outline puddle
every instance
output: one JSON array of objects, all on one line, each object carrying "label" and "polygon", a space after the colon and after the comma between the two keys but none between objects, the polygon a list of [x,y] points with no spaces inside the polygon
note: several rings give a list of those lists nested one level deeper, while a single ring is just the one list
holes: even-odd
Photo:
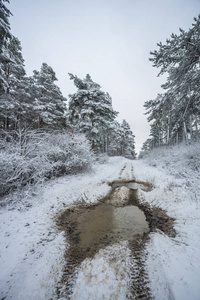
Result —
[{"label": "puddle", "polygon": [[123,187],[123,186],[133,190],[137,190],[140,189],[147,192],[152,190],[152,185],[148,183],[147,183],[132,181],[128,182],[120,181],[119,182],[115,182],[110,185],[114,188]]},{"label": "puddle", "polygon": [[[167,216],[166,212],[159,208],[155,207],[150,207],[148,203],[141,203],[138,198],[137,190],[141,189],[145,192],[149,192],[152,188],[151,184],[143,182],[129,181],[116,181],[109,184],[111,189],[107,196],[99,200],[97,204],[90,205],[82,202],[78,203],[73,207],[67,209],[60,214],[57,219],[57,224],[59,228],[65,232],[68,243],[66,250],[66,264],[63,268],[63,276],[57,289],[58,297],[65,297],[69,300],[73,290],[74,280],[78,273],[79,268],[84,259],[94,257],[99,250],[105,247],[123,240],[129,241],[129,247],[132,253],[136,265],[140,271],[136,277],[132,286],[131,285],[133,296],[139,290],[144,291],[144,277],[142,272],[144,268],[142,260],[142,252],[149,237],[149,233],[159,230],[171,237],[176,235],[173,225],[175,220]],[[145,299],[151,299],[147,290]]]},{"label": "puddle", "polygon": [[77,212],[73,212],[70,216],[70,221],[76,221],[77,225],[74,231],[74,236],[80,247],[84,249],[86,248],[88,249],[101,240],[102,238],[109,237],[109,239],[121,240],[123,239],[128,240],[132,240],[135,236],[140,235],[149,231],[149,227],[144,214],[138,207],[134,206],[119,207],[115,207],[111,205],[102,204],[97,206],[93,209],[85,211],[81,215],[77,216]]}]

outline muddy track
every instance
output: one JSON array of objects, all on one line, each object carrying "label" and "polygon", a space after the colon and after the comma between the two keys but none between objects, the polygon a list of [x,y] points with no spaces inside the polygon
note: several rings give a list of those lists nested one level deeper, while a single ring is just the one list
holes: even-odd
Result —
[{"label": "muddy track", "polygon": [[[136,240],[130,241],[129,244],[130,249],[131,249],[133,264],[131,268],[131,285],[130,290],[131,292],[129,297],[126,298],[131,299],[153,299],[151,292],[149,288],[149,275],[146,271],[145,263],[147,256],[146,248],[150,238],[149,233],[144,235]],[[175,237],[176,233],[174,227],[173,227],[175,219],[168,216],[165,211],[157,207],[151,208],[148,203],[140,203],[137,194],[137,190],[130,190],[130,194],[129,201],[128,205],[135,205],[139,207],[144,213],[148,222],[149,222],[150,232],[154,232],[160,229],[162,232],[170,237]]]},{"label": "muddy track", "polygon": [[164,233],[170,237],[175,237],[176,233],[174,227],[174,223],[175,219],[168,216],[165,211],[160,208],[156,207],[151,208],[149,204],[145,202],[143,203],[140,202],[137,195],[137,190],[132,190],[130,189],[129,193],[130,193],[128,205],[134,205],[139,207],[144,213],[148,222],[149,222],[150,232],[156,232],[154,231],[160,230]]},{"label": "muddy track", "polygon": [[[66,257],[66,263],[63,269],[63,276],[57,287],[57,299],[63,297],[66,299],[70,299],[73,292],[73,286],[75,282],[82,262],[87,258],[93,258],[97,254],[99,250],[115,243],[120,240],[118,236],[109,232],[98,237],[93,244],[85,248],[79,248],[80,237],[76,230],[77,226],[77,221],[85,212],[93,210],[99,205],[105,204],[111,201],[116,196],[116,192],[121,189],[117,186],[118,182],[120,185],[125,181],[120,180],[109,184],[112,188],[107,196],[99,200],[98,204],[88,205],[81,203],[64,211],[57,219],[57,224],[60,229],[64,231],[69,244],[66,248],[65,259]],[[149,224],[149,232],[139,236],[129,241],[129,245],[131,252],[131,258],[132,264],[130,272],[131,283],[127,295],[127,299],[152,299],[151,293],[148,286],[149,278],[145,270],[145,263],[147,254],[145,250],[149,240],[149,233],[154,232],[159,230],[170,237],[175,237],[176,233],[173,226],[175,220],[167,216],[166,212],[156,207],[152,208],[146,203],[140,203],[138,198],[136,189],[129,189],[128,196],[125,203],[121,204],[121,206],[137,206],[143,211]],[[139,182],[133,181],[127,181],[124,183],[129,184],[134,183],[146,187],[146,191],[153,187],[147,183]],[[126,166],[121,170],[121,174],[126,167]]]},{"label": "muddy track", "polygon": [[147,272],[145,267],[146,255],[144,249],[145,242],[147,242],[146,236],[141,239],[136,240],[131,242],[129,242],[129,247],[131,250],[131,258],[132,262],[131,269],[131,284],[129,288],[130,293],[127,295],[127,299],[145,299],[143,300],[149,299],[147,300],[152,299],[152,296],[149,287],[148,288],[149,282],[149,276]]}]

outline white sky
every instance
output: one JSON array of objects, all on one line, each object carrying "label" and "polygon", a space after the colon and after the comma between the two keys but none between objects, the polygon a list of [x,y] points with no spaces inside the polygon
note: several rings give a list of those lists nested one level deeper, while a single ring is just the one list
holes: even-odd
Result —
[{"label": "white sky", "polygon": [[143,105],[145,101],[155,98],[161,90],[160,86],[165,80],[157,77],[158,70],[154,68],[149,60],[149,52],[157,49],[156,44],[169,38],[171,33],[178,33],[179,26],[187,31],[191,26],[194,17],[200,13],[200,0],[56,0],[10,0],[10,5],[6,4],[14,16],[10,17],[11,31],[21,41],[27,74],[31,76],[34,69],[39,70],[44,61],[53,68],[56,73],[62,93],[66,97],[75,91],[74,83],[69,80],[68,73],[72,73],[83,79],[88,72],[94,81],[101,85],[103,91],[107,92],[112,96],[114,110],[119,111],[119,121],[126,119],[136,137],[136,151],[138,152],[143,143],[149,137],[149,125],[146,120]]}]

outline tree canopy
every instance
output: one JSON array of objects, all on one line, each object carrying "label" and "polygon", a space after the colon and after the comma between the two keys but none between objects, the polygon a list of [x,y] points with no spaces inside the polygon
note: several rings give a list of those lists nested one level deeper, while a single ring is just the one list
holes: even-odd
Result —
[{"label": "tree canopy", "polygon": [[[118,154],[121,147],[121,143],[120,138],[116,139],[116,134],[121,135],[123,134],[121,130],[117,130],[115,119],[118,113],[113,109],[112,104],[112,100],[109,94],[101,90],[101,86],[93,81],[88,73],[84,79],[77,78],[79,77],[70,73],[69,75],[71,80],[73,80],[75,85],[77,89],[76,93],[69,95],[69,99],[68,122],[73,126],[76,131],[84,133],[91,143],[93,149],[97,152],[105,152],[109,154]],[[126,142],[131,144],[128,145],[132,149],[129,154],[132,158],[135,157],[134,149],[134,135],[132,140],[130,139]],[[123,150],[119,152],[122,156],[126,154],[127,146],[124,146]],[[113,145],[118,142],[118,147]]]},{"label": "tree canopy", "polygon": [[26,76],[21,44],[18,38],[11,34],[9,20],[11,13],[6,7],[4,2],[10,2],[7,0],[0,0],[0,129],[11,131],[22,131],[39,129],[44,131],[57,129],[56,130],[66,131],[70,126],[71,132],[84,134],[88,140],[94,152],[99,153],[106,153],[110,155],[122,155],[131,158],[135,158],[135,143],[133,134],[128,123],[124,120],[121,125],[116,120],[118,113],[113,109],[111,96],[102,90],[100,85],[92,80],[91,76],[88,74],[82,79],[75,75],[69,73],[70,78],[77,89],[75,93],[69,96],[68,107],[67,100],[56,83],[57,79],[56,74],[52,67],[46,63],[42,63],[40,70],[34,70],[32,76]]},{"label": "tree canopy", "polygon": [[187,31],[179,29],[180,34],[172,34],[170,38],[166,40],[166,44],[160,43],[157,44],[158,50],[150,52],[151,56],[150,61],[154,62],[152,66],[161,69],[158,75],[167,74],[167,78],[166,83],[162,86],[164,93],[160,94],[153,100],[146,101],[144,105],[149,122],[151,122],[151,146],[157,146],[164,143],[169,143],[178,142],[185,139],[188,144],[188,140],[194,139],[199,135],[200,117],[200,98],[199,96],[200,76],[200,14],[194,21],[191,28]]}]

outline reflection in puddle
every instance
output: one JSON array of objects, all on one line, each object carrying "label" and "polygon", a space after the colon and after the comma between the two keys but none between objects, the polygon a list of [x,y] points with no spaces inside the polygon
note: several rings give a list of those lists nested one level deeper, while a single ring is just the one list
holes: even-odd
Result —
[{"label": "reflection in puddle", "polygon": [[149,231],[149,227],[144,214],[139,208],[135,206],[117,207],[111,205],[104,204],[97,206],[93,209],[88,210],[78,216],[77,222],[77,226],[74,233],[79,236],[79,248],[89,248],[103,238],[107,237],[111,238],[120,239],[133,240],[136,235],[141,235]]}]

